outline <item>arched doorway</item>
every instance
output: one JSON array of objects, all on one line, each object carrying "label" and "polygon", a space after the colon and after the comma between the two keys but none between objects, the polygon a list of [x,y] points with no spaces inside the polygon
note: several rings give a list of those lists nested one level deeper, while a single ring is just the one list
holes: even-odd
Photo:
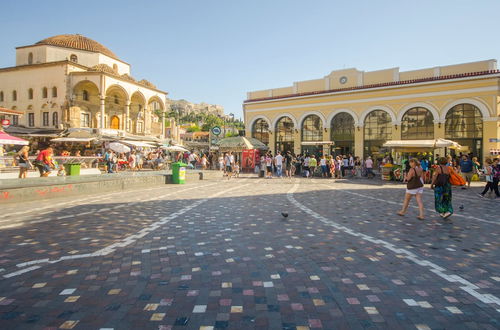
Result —
[{"label": "arched doorway", "polygon": [[279,151],[284,152],[290,151],[292,154],[294,151],[294,139],[293,135],[294,131],[294,124],[291,118],[284,116],[279,119],[276,124],[275,143],[275,152]]},{"label": "arched doorway", "polygon": [[341,112],[334,116],[331,122],[331,139],[334,143],[331,149],[331,155],[345,155],[354,154],[354,118],[349,113]]},{"label": "arched doorway", "polygon": [[[127,92],[121,86],[117,85],[112,85],[106,90],[105,105],[105,112],[109,119],[106,123],[111,128],[112,124],[111,119],[116,116],[118,119],[118,126],[122,121],[126,112],[126,105],[128,98]],[[117,129],[123,129],[119,125]],[[116,118],[114,122],[116,123]]]},{"label": "arched doorway", "polygon": [[401,139],[406,140],[419,140],[434,139],[434,119],[432,113],[428,109],[421,107],[414,107],[405,112],[401,122]]},{"label": "arched doorway", "polygon": [[269,145],[269,126],[268,122],[264,119],[260,118],[253,123],[252,130],[252,137],[257,139],[263,143],[267,145]]},{"label": "arched doorway", "polygon": [[385,110],[372,110],[366,117],[364,121],[364,157],[371,156],[374,160],[374,161],[381,157],[384,150],[381,150],[383,144],[388,140],[392,140],[392,123],[391,116]]},{"label": "arched doorway", "polygon": [[118,116],[115,115],[111,117],[111,121],[110,126],[111,129],[120,129],[120,120]]},{"label": "arched doorway", "polygon": [[305,117],[302,123],[302,140],[302,154],[306,154],[318,156],[321,156],[323,152],[323,146],[320,144],[316,144],[313,142],[319,142],[323,140],[323,123],[320,117],[316,115],[309,115]]},{"label": "arched doorway", "polygon": [[[483,130],[483,124],[481,111],[475,106],[471,104],[458,104],[451,108],[446,114],[445,127],[445,138],[455,141],[464,147],[463,153],[471,153],[479,158],[482,158]],[[451,150],[452,156],[456,151]]]}]

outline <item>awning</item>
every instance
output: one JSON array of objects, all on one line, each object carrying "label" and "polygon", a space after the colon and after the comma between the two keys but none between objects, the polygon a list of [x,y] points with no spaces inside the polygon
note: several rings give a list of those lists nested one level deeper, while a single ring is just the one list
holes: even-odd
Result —
[{"label": "awning", "polygon": [[394,140],[388,141],[382,145],[384,147],[397,148],[415,148],[426,149],[445,148],[445,147],[458,149],[462,147],[456,142],[449,140],[440,138],[432,140]]},{"label": "awning", "polygon": [[29,141],[16,137],[10,135],[4,132],[0,131],[0,145],[28,145],[29,143]]},{"label": "awning", "polygon": [[152,148],[156,147],[155,145],[142,141],[134,141],[120,140],[120,142],[126,144],[131,145],[137,147],[147,147]]},{"label": "awning", "polygon": [[332,145],[335,143],[332,141],[305,141],[300,143],[302,144],[300,145]]},{"label": "awning", "polygon": [[59,138],[56,138],[51,140],[51,142],[89,142],[97,139],[95,138],[87,138],[69,137],[63,137]]}]

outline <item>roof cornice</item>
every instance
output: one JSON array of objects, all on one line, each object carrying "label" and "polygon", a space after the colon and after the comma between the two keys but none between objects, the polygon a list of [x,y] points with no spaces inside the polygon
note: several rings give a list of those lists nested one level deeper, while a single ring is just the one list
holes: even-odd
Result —
[{"label": "roof cornice", "polygon": [[487,70],[489,71],[484,71],[458,74],[409,80],[383,83],[367,85],[321,91],[317,91],[291,94],[277,96],[252,99],[248,99],[244,101],[244,104],[264,103],[270,101],[277,101],[285,99],[292,99],[305,98],[318,95],[323,96],[339,94],[343,94],[351,92],[355,92],[374,91],[384,89],[396,88],[400,86],[409,87],[439,82],[448,82],[463,81],[472,78],[478,79],[485,78],[500,78],[500,70]]}]

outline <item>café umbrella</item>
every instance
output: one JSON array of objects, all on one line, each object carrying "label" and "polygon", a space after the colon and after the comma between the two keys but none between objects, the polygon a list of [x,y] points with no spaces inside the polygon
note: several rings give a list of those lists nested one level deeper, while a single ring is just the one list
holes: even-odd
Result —
[{"label": "caf\u00e9 umbrella", "polygon": [[109,149],[119,153],[127,153],[131,151],[130,147],[127,146],[123,144],[116,142],[111,142],[113,143],[109,143]]},{"label": "caf\u00e9 umbrella", "polygon": [[16,137],[10,135],[2,131],[0,131],[0,145],[28,145],[29,143],[29,141]]}]

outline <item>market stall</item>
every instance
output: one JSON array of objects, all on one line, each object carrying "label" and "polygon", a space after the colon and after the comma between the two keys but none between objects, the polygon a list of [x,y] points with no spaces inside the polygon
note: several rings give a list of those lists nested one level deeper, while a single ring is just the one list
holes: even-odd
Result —
[{"label": "market stall", "polygon": [[453,149],[460,150],[461,146],[457,142],[445,139],[440,138],[432,140],[390,140],[383,144],[383,147],[391,149],[391,158],[395,161],[392,163],[386,163],[381,168],[382,180],[401,180],[403,179],[402,175],[404,171],[405,162],[412,158],[419,158],[417,159],[427,158],[432,165],[438,150],[443,149],[439,154],[443,156],[447,154],[447,149]]},{"label": "market stall", "polygon": [[257,156],[268,150],[268,146],[263,143],[257,139],[253,138],[249,138],[242,136],[237,137],[230,137],[221,139],[218,143],[219,153],[231,152],[235,153],[235,161],[238,161],[240,164],[240,168],[244,168],[246,172],[247,171],[253,171],[255,167],[259,165],[260,157]]}]

